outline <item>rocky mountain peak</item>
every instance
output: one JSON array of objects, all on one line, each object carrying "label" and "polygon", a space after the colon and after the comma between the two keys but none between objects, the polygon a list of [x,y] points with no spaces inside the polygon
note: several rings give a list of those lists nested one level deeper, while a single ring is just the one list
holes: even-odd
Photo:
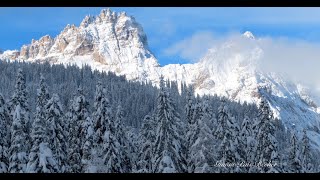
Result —
[{"label": "rocky mountain peak", "polygon": [[[117,14],[109,9],[103,9],[98,16],[86,15],[78,27],[73,24],[67,24],[66,26],[57,37],[53,39],[48,34],[37,40],[32,39],[31,44],[21,46],[18,59],[34,61],[35,60],[45,60],[49,58],[52,61],[68,61],[69,58],[74,59],[74,56],[91,56],[96,61],[105,64],[115,64],[123,62],[123,58],[119,58],[119,56],[126,56],[129,54],[135,58],[126,57],[125,63],[137,58],[143,57],[142,59],[152,56],[148,49],[147,38],[141,25],[135,21],[135,19],[123,12]],[[9,56],[13,58],[17,56]]]},{"label": "rocky mountain peak", "polygon": [[0,58],[18,59],[32,62],[37,61],[43,62],[48,61],[51,63],[76,64],[80,66],[84,64],[89,64],[101,70],[106,69],[115,72],[120,75],[125,75],[130,79],[137,79],[146,80],[148,75],[152,81],[157,79],[157,75],[149,75],[151,68],[152,74],[158,74],[155,69],[159,66],[155,58],[148,48],[147,37],[143,30],[142,26],[132,16],[128,16],[125,12],[117,13],[108,9],[104,9],[96,16],[86,15],[78,27],[73,24],[67,24],[58,36],[52,38],[48,35],[43,36],[38,40],[32,40],[30,44],[22,46],[20,52],[9,52],[2,56]]},{"label": "rocky mountain peak", "polygon": [[87,15],[80,24],[80,27],[84,28],[88,26],[90,24],[95,22],[95,16]]},{"label": "rocky mountain peak", "polygon": [[120,12],[119,16],[120,18],[127,17],[127,16],[126,12]]},{"label": "rocky mountain peak", "polygon": [[53,40],[49,35],[46,35],[44,36],[39,39],[39,43],[43,43],[50,42]]}]

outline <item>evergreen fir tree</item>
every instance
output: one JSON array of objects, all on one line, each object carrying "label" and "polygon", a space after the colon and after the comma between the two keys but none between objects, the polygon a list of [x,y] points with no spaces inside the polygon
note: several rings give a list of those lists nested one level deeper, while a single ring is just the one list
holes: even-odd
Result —
[{"label": "evergreen fir tree", "polygon": [[126,147],[128,148],[126,148],[129,159],[130,157],[131,167],[131,172],[137,172],[138,170],[137,166],[138,160],[138,147],[140,147],[138,134],[136,128],[128,126],[124,126],[126,136],[128,145]]},{"label": "evergreen fir tree", "polygon": [[132,165],[133,163],[131,159],[130,146],[128,138],[126,133],[125,132],[125,128],[123,122],[124,122],[124,118],[122,106],[119,104],[117,108],[115,119],[115,124],[116,136],[118,143],[119,141],[120,148],[119,150],[121,154],[120,159],[121,157],[121,167],[123,168],[123,172],[128,173],[132,171]]},{"label": "evergreen fir tree", "polygon": [[71,134],[73,134],[73,129],[72,125],[74,124],[73,120],[73,116],[74,112],[73,107],[74,102],[73,102],[76,98],[76,93],[73,93],[72,97],[67,104],[67,111],[64,115],[65,123],[64,130],[66,137],[66,146],[67,148],[65,149],[66,153],[66,159],[65,172],[71,172],[71,164],[69,161],[69,155],[71,144]]},{"label": "evergreen fir tree", "polygon": [[10,118],[9,113],[6,104],[6,103],[1,93],[0,96],[0,138],[0,173],[6,173],[8,170],[9,157],[8,156],[8,151],[10,144],[10,140],[9,121]]},{"label": "evergreen fir tree", "polygon": [[92,155],[93,137],[94,132],[93,131],[93,123],[91,118],[89,116],[86,121],[83,121],[82,128],[82,138],[84,138],[84,141],[82,147],[82,159],[81,161],[83,165],[82,171],[87,173],[91,173],[91,169],[92,163],[94,157]]},{"label": "evergreen fir tree", "polygon": [[298,141],[296,136],[293,132],[290,143],[291,145],[289,155],[289,171],[292,173],[300,173],[302,169],[302,164],[300,157],[301,153],[298,145]]},{"label": "evergreen fir tree", "polygon": [[179,172],[185,172],[186,170],[185,163],[184,165],[185,160],[183,156],[182,141],[183,141],[180,133],[178,132],[182,129],[181,126],[178,114],[175,110],[174,105],[169,95],[169,94],[164,86],[164,82],[163,77],[161,77],[160,84],[160,90],[159,95],[157,101],[156,113],[157,131],[155,144],[154,165],[154,172],[158,172],[158,173],[162,172],[166,173]]},{"label": "evergreen fir tree", "polygon": [[[239,134],[239,130],[235,121],[234,117],[233,117],[229,114],[227,106],[223,103],[222,104],[219,108],[219,114],[220,114],[219,118],[220,122],[218,123],[224,123],[224,128],[219,132],[218,133],[219,136],[219,133],[223,134],[222,142],[221,142],[219,147],[218,150],[218,155],[217,159],[219,159],[219,162],[223,164],[230,164],[230,166],[226,166],[222,167],[219,168],[219,171],[224,173],[227,172],[241,172],[241,168],[236,164],[243,161],[241,154],[239,151],[239,146],[240,148],[238,136]],[[220,125],[220,127],[223,127],[223,126]]]},{"label": "evergreen fir tree", "polygon": [[32,143],[32,147],[30,151],[28,164],[27,165],[26,172],[35,173],[43,173],[58,172],[58,167],[52,153],[52,151],[49,147],[49,143],[48,131],[45,116],[45,111],[44,107],[47,103],[49,98],[49,94],[43,76],[41,76],[40,81],[40,86],[37,93],[36,108],[36,112],[35,119],[33,122],[31,134]]},{"label": "evergreen fir tree", "polygon": [[13,119],[11,129],[10,128],[11,134],[11,145],[9,149],[9,166],[8,170],[12,173],[21,173],[26,172],[26,167],[28,160],[29,149],[30,145],[29,132],[28,127],[29,129],[29,111],[27,99],[27,92],[25,83],[25,79],[21,69],[18,69],[18,72],[16,78],[15,90],[10,102],[11,106],[11,114]]},{"label": "evergreen fir tree", "polygon": [[225,100],[223,100],[222,99],[221,104],[218,109],[218,114],[217,125],[216,129],[214,133],[215,138],[219,140],[222,140],[225,134],[226,128],[226,122],[227,122],[229,118],[229,114],[226,111],[225,104]]},{"label": "evergreen fir tree", "polygon": [[194,162],[192,161],[190,156],[191,154],[191,146],[195,143],[197,136],[199,132],[197,126],[198,124],[196,123],[197,119],[196,120],[194,114],[197,114],[196,110],[196,106],[192,88],[193,87],[189,88],[187,92],[187,96],[186,101],[187,103],[185,107],[185,111],[187,122],[187,150],[188,150],[186,154],[187,164],[188,172],[190,173],[194,172],[195,166]]},{"label": "evergreen fir tree", "polygon": [[143,121],[142,128],[141,126],[140,133],[140,139],[141,145],[139,149],[139,153],[138,158],[139,156],[139,161],[137,164],[139,173],[152,173],[153,168],[153,164],[152,161],[154,149],[155,135],[155,127],[156,125],[153,118],[149,115],[146,115]]},{"label": "evergreen fir tree", "polygon": [[49,139],[49,144],[56,161],[59,168],[59,172],[66,172],[68,163],[67,162],[67,139],[65,123],[63,114],[62,105],[61,105],[59,96],[57,94],[53,94],[52,98],[51,98],[45,106],[45,113],[46,111],[45,117],[48,129]]},{"label": "evergreen fir tree", "polygon": [[70,171],[76,173],[83,172],[85,164],[83,164],[81,160],[82,160],[83,151],[82,147],[84,146],[86,134],[86,130],[83,127],[86,122],[86,121],[90,121],[90,118],[88,112],[88,105],[89,105],[84,96],[82,88],[78,88],[78,96],[73,101],[72,110],[71,115],[72,113],[72,118],[70,123],[69,138],[69,143],[68,156],[70,167]]},{"label": "evergreen fir tree", "polygon": [[[104,121],[106,128],[103,138],[103,156],[104,154],[103,160],[105,167],[106,174],[107,173],[123,173],[124,169],[122,165],[120,148],[121,149],[120,143],[117,138],[117,131],[114,118],[109,118]],[[104,103],[106,102],[101,102]]]},{"label": "evergreen fir tree", "polygon": [[102,144],[103,140],[103,135],[106,129],[104,121],[108,121],[108,117],[109,119],[111,116],[111,108],[110,103],[107,97],[105,96],[104,89],[101,82],[99,81],[96,86],[95,98],[94,103],[94,110],[96,110],[93,113],[94,133],[95,132],[93,140],[96,145],[98,144]]},{"label": "evergreen fir tree", "polygon": [[208,106],[208,102],[205,100],[202,104],[202,111],[203,115],[201,115],[201,118],[196,120],[197,134],[197,138],[194,143],[191,147],[190,152],[190,158],[194,165],[194,171],[192,172],[199,173],[208,173],[213,172],[212,165],[214,161],[212,156],[213,156],[214,151],[213,146],[214,148],[214,138],[212,133],[212,129],[209,127],[209,123],[211,123],[212,119],[212,115],[210,110]]},{"label": "evergreen fir tree", "polygon": [[214,116],[213,110],[210,104],[210,100],[208,96],[205,96],[203,101],[201,104],[201,110],[203,115],[201,117],[206,124],[210,130],[212,135],[213,135],[214,131],[214,127],[216,123],[216,118]]},{"label": "evergreen fir tree", "polygon": [[302,146],[301,154],[302,164],[302,172],[307,173],[315,172],[313,171],[315,170],[312,162],[312,158],[310,148],[309,138],[308,138],[306,130],[303,131]]},{"label": "evergreen fir tree", "polygon": [[278,172],[280,171],[279,162],[280,158],[279,158],[277,141],[274,136],[275,130],[275,128],[272,122],[272,113],[268,104],[268,103],[263,96],[262,98],[259,107],[258,117],[259,121],[259,124],[257,125],[258,129],[257,140],[258,143],[257,148],[256,162],[260,162],[261,166],[259,166],[259,172]]},{"label": "evergreen fir tree", "polygon": [[103,152],[104,146],[104,135],[111,118],[112,118],[111,111],[111,107],[109,99],[106,97],[106,93],[100,81],[97,84],[96,89],[94,105],[93,120],[93,127],[94,131],[92,141],[93,139],[93,148],[91,152],[92,161],[94,168],[93,166],[95,172],[105,172],[105,167],[103,168],[99,168],[103,166],[104,166],[104,157],[105,153]]},{"label": "evergreen fir tree", "polygon": [[[256,145],[257,144],[254,136],[252,127],[252,123],[246,115],[241,126],[241,131],[239,135],[239,139],[240,147],[243,151],[242,157],[243,157],[245,162],[253,164],[255,159]],[[250,166],[248,167],[244,167],[245,170],[248,171],[250,167]]]}]

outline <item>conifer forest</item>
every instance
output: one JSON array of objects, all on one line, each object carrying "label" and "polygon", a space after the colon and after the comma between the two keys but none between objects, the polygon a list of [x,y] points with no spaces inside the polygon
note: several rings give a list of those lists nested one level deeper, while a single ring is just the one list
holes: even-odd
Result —
[{"label": "conifer forest", "polygon": [[158,87],[146,82],[129,81],[123,76],[117,76],[110,72],[93,71],[89,66],[80,67],[45,63],[33,63],[0,61],[0,172],[5,173],[254,173],[287,172],[294,173],[319,172],[319,160],[313,157],[320,156],[310,149],[312,143],[304,131],[304,135],[300,138],[292,130],[286,129],[280,119],[273,118],[268,102],[262,95],[260,105],[232,101],[217,95],[210,95],[199,96],[194,94],[194,88],[183,83],[179,84],[175,81],[170,81],[162,77]]}]

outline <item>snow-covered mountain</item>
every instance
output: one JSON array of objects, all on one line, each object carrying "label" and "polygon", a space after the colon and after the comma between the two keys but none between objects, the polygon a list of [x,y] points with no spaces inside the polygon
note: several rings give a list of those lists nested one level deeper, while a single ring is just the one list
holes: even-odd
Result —
[{"label": "snow-covered mountain", "polygon": [[165,78],[194,85],[198,94],[215,94],[226,97],[235,101],[254,103],[259,103],[262,94],[268,99],[275,116],[281,119],[287,128],[293,128],[300,132],[307,127],[309,137],[313,139],[314,145],[320,146],[320,121],[317,97],[312,96],[308,89],[300,84],[290,82],[277,73],[265,73],[259,64],[264,51],[259,45],[259,41],[252,33],[247,31],[242,35],[212,48],[208,50],[207,54],[196,63],[192,64],[172,64],[161,67],[155,57],[148,48],[147,38],[141,26],[135,21],[134,17],[126,15],[126,13],[115,13],[108,9],[103,11],[97,16],[86,16],[79,26],[67,25],[57,37],[53,38],[47,35],[37,40],[32,40],[31,44],[23,46],[20,51],[6,51],[0,54],[0,59],[21,60],[32,62],[38,61],[42,62],[47,61],[51,63],[76,64],[80,66],[87,64],[94,69],[114,72],[119,75],[125,75],[129,80],[150,81],[158,86],[160,74],[164,74]]},{"label": "snow-covered mountain", "polygon": [[138,80],[142,81],[149,80],[153,81],[158,79],[158,74],[157,70],[159,65],[153,54],[148,49],[147,38],[140,24],[138,24],[132,16],[127,16],[125,12],[119,13],[113,12],[109,9],[100,11],[102,12],[97,16],[86,16],[78,27],[74,25],[67,25],[57,37],[53,38],[47,35],[37,40],[32,40],[30,44],[22,46],[21,51],[5,51],[0,57],[4,58],[24,60],[29,62],[40,61],[40,62],[47,61],[51,63],[74,64],[81,66],[87,64],[98,70],[112,71],[122,75],[126,75],[129,80]]},{"label": "snow-covered mountain", "polygon": [[167,78],[175,80],[184,81],[195,86],[196,92],[201,95],[206,94],[215,94],[226,97],[231,100],[259,104],[261,95],[265,96],[268,100],[274,113],[274,116],[282,120],[285,126],[289,129],[295,128],[300,134],[303,129],[309,129],[310,136],[314,141],[315,145],[320,146],[319,122],[320,122],[318,102],[316,97],[312,95],[308,88],[300,84],[290,81],[282,74],[271,72],[266,72],[261,65],[261,60],[264,54],[264,50],[259,45],[259,39],[256,39],[250,31],[245,33],[209,49],[206,55],[200,59],[198,63],[181,65],[173,64],[162,67],[162,72]]}]

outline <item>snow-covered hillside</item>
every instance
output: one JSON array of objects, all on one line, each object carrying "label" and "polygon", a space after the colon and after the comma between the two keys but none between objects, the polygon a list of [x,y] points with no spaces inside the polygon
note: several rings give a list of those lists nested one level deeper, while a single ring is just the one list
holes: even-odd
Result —
[{"label": "snow-covered hillside", "polygon": [[79,26],[69,25],[56,37],[45,36],[37,40],[32,40],[31,44],[23,46],[20,51],[6,51],[0,54],[0,59],[21,60],[32,62],[40,61],[41,62],[48,61],[53,64],[59,63],[66,64],[76,64],[80,66],[87,64],[93,68],[102,71],[111,71],[119,75],[125,75],[129,80],[150,81],[158,86],[161,73],[167,79],[194,85],[198,94],[215,94],[226,97],[235,101],[254,103],[259,103],[261,95],[265,96],[271,105],[274,115],[282,120],[287,128],[294,128],[300,133],[305,128],[309,129],[309,136],[314,139],[314,144],[320,146],[319,113],[317,98],[311,95],[303,85],[288,81],[281,75],[271,72],[266,73],[259,65],[261,58],[264,54],[264,50],[259,45],[259,40],[251,32],[247,32],[233,40],[229,40],[208,50],[207,54],[196,63],[192,64],[172,64],[161,67],[155,57],[148,48],[147,38],[141,26],[136,22],[134,18],[123,13],[115,13],[108,9],[103,11],[97,16],[86,16]]}]

